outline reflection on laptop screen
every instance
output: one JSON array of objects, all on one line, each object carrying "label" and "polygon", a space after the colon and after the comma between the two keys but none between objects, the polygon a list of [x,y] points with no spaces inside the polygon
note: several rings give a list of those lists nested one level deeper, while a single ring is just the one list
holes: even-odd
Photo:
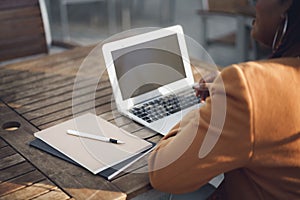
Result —
[{"label": "reflection on laptop screen", "polygon": [[181,55],[177,35],[175,34],[166,37],[154,40],[137,45],[114,51],[112,53],[117,77],[122,96],[124,100],[149,92],[162,86],[182,79],[186,78],[183,61]]}]

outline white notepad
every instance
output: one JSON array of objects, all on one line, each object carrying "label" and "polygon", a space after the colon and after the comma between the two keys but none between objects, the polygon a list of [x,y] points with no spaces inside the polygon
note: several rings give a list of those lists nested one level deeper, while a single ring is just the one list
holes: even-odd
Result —
[{"label": "white notepad", "polygon": [[[38,138],[54,148],[93,173],[96,174],[129,158],[152,147],[152,144],[121,129],[98,116],[89,113],[72,119],[57,125],[33,134]],[[88,133],[117,139],[125,142],[125,144],[116,144],[70,135],[66,131],[70,129]]]}]

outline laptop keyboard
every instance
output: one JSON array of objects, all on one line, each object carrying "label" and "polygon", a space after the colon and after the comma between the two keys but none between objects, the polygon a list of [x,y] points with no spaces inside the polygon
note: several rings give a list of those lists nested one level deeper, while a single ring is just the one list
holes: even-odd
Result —
[{"label": "laptop keyboard", "polygon": [[200,102],[200,98],[196,96],[193,90],[189,90],[191,91],[181,93],[176,95],[174,94],[162,97],[146,103],[138,105],[129,110],[131,113],[144,120],[150,123],[160,119],[164,117],[180,111],[186,108],[190,107],[199,103]]}]

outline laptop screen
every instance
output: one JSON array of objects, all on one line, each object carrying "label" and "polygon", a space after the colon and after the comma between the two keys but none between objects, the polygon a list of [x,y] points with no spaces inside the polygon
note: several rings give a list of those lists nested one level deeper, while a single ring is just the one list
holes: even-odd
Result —
[{"label": "laptop screen", "polygon": [[186,75],[178,41],[177,34],[168,36],[125,48],[113,51],[112,54],[113,60],[115,67],[117,78],[122,96],[124,100],[138,96],[154,90],[160,87],[179,80],[186,78]]}]

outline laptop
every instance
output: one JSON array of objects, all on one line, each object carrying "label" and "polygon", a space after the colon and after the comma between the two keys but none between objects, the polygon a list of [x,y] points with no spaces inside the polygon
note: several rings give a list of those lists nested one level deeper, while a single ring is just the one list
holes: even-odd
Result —
[{"label": "laptop", "polygon": [[167,134],[173,126],[177,124],[188,111],[199,108],[202,105],[199,98],[195,96],[193,88],[194,81],[183,30],[180,25],[164,28],[129,37],[104,44],[102,48],[105,63],[108,73],[114,96],[117,109],[120,113],[141,124],[163,135]]}]

